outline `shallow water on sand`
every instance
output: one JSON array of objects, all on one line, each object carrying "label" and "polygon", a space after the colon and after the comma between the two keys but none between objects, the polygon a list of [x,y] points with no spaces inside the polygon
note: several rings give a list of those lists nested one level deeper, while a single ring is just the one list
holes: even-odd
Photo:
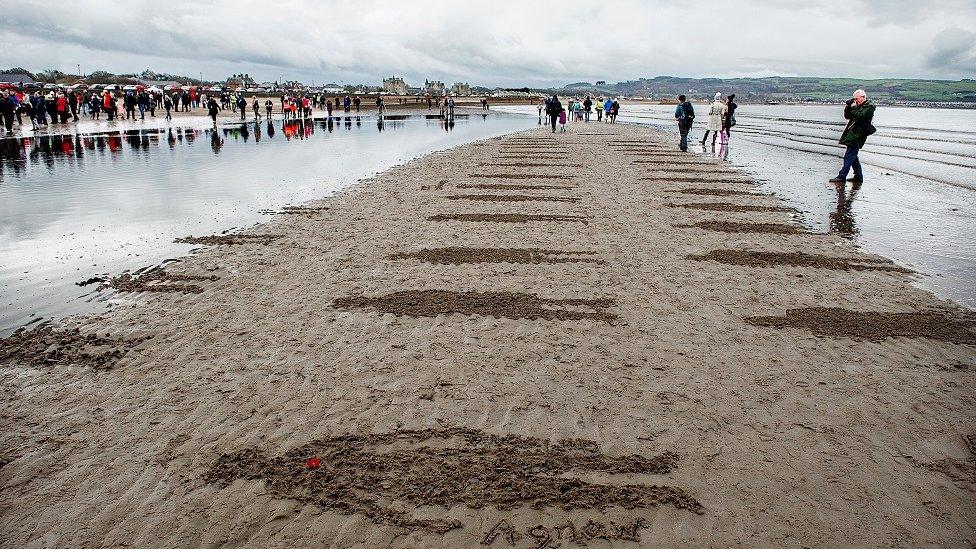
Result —
[{"label": "shallow water on sand", "polygon": [[381,127],[375,117],[349,117],[336,121],[285,125],[280,121],[225,124],[216,130],[192,125],[164,129],[136,129],[0,140],[0,337],[33,320],[95,311],[105,303],[107,293],[94,291],[98,284],[81,287],[76,282],[154,265],[198,246],[172,243],[176,237],[209,235],[269,219],[258,212],[327,196],[371,175],[427,153],[532,127],[532,120],[503,114],[458,116],[452,126],[420,114],[388,117]]},{"label": "shallow water on sand", "polygon": [[[878,128],[860,155],[867,181],[852,196],[850,183],[842,190],[826,181],[837,175],[844,150],[836,143],[844,127],[843,106],[815,105],[741,105],[736,112],[737,122],[728,147],[711,147],[711,135],[705,148],[700,144],[707,121],[708,105],[695,105],[696,121],[689,139],[692,153],[722,158],[754,176],[765,190],[772,191],[803,212],[803,222],[809,229],[854,240],[865,251],[880,254],[920,273],[917,285],[970,308],[976,308],[976,110],[878,107],[873,124]],[[677,146],[677,133],[673,117],[674,105],[630,104],[623,102],[619,122],[644,124],[672,132]],[[505,107],[498,109],[529,114],[536,121],[538,111],[532,107]]]}]

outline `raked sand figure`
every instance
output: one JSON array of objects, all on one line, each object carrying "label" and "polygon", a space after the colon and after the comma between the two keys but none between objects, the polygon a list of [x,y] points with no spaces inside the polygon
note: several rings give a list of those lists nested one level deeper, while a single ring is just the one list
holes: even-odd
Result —
[{"label": "raked sand figure", "polygon": [[584,481],[574,475],[596,472],[619,475],[668,474],[677,466],[678,455],[668,452],[650,458],[639,455],[606,456],[593,441],[566,439],[553,444],[540,438],[513,435],[499,436],[472,429],[458,427],[422,430],[404,430],[379,434],[350,434],[320,439],[272,457],[255,447],[221,455],[204,479],[224,488],[237,480],[262,480],[276,497],[293,499],[346,515],[359,514],[376,523],[442,534],[463,526],[459,520],[415,518],[411,511],[423,507],[439,507],[447,511],[460,504],[475,510],[490,506],[500,510],[557,508],[562,510],[622,508],[641,509],[668,504],[700,515],[705,512],[699,500],[680,488],[639,483],[599,484]]}]

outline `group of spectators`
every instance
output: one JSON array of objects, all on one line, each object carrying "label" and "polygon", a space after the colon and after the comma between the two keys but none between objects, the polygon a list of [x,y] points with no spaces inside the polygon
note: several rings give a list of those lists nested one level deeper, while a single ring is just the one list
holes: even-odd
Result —
[{"label": "group of spectators", "polygon": [[580,122],[590,122],[591,114],[595,111],[598,121],[614,124],[620,108],[619,100],[611,98],[600,98],[595,101],[588,95],[582,100],[575,98],[569,99],[566,107],[563,106],[558,97],[554,95],[541,101],[538,106],[539,118],[539,125],[543,124],[543,114],[545,114],[547,123],[551,124],[552,132],[556,131],[557,122],[560,126],[560,131],[565,131],[566,122],[570,119]]},{"label": "group of spectators", "polygon": [[[166,120],[171,120],[173,112],[190,112],[201,107],[216,122],[217,115],[226,109],[240,114],[240,118],[245,119],[249,105],[255,119],[262,117],[262,106],[269,119],[274,109],[274,101],[268,97],[262,101],[256,96],[252,96],[249,102],[243,93],[199,91],[195,88],[164,92],[157,89],[140,88],[133,90],[90,90],[86,91],[66,90],[28,92],[10,89],[4,90],[0,102],[0,117],[4,131],[13,132],[14,122],[21,126],[27,121],[35,129],[53,124],[65,124],[79,121],[82,116],[96,121],[104,115],[108,120],[124,119],[128,120],[145,119],[147,114],[155,118],[157,110],[165,111]],[[362,109],[361,97],[332,97],[320,94],[284,94],[279,97],[280,109],[286,119],[309,118],[314,108],[327,110],[329,116],[340,109],[346,113]]]}]

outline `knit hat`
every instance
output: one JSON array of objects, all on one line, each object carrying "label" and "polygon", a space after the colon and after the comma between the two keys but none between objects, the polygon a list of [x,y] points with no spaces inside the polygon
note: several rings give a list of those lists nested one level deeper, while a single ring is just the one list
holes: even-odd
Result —
[{"label": "knit hat", "polygon": [[720,100],[722,96],[721,92],[717,92],[714,97],[715,100]]}]

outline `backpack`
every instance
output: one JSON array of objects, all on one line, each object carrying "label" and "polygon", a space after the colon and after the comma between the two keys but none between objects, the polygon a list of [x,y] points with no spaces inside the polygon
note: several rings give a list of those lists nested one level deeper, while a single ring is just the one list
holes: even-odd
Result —
[{"label": "backpack", "polygon": [[684,113],[684,118],[687,120],[694,120],[695,117],[693,109],[691,107],[689,102],[684,102],[682,106]]}]

